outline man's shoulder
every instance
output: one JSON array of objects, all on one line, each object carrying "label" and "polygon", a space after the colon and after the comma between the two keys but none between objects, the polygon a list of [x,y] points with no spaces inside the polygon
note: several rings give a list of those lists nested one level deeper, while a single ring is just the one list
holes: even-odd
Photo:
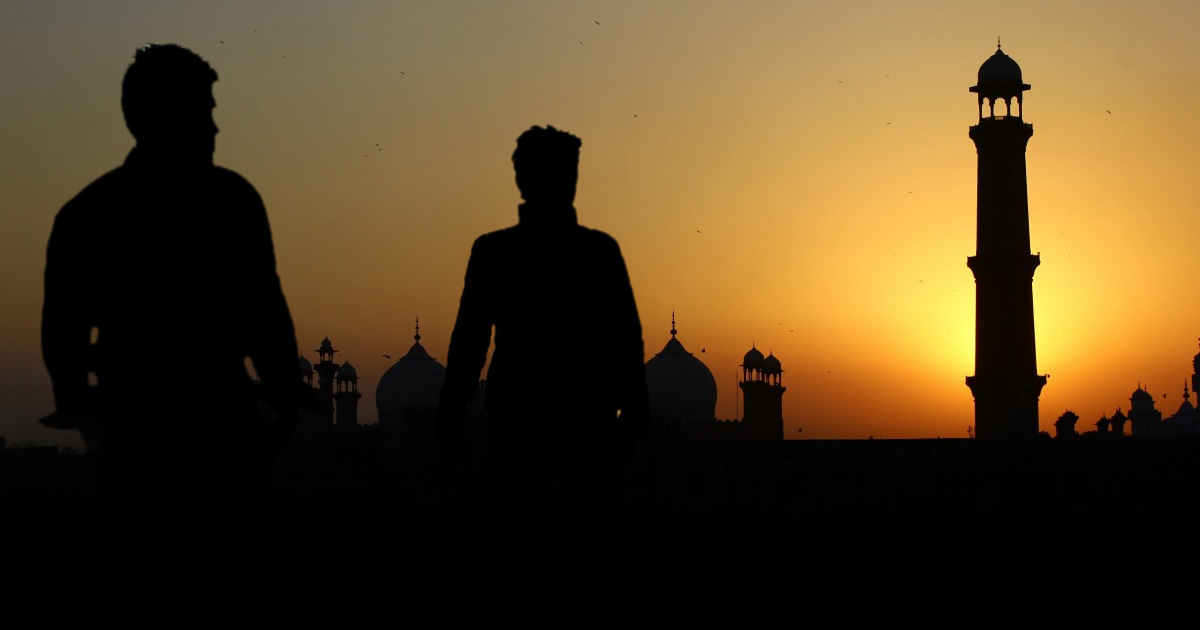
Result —
[{"label": "man's shoulder", "polygon": [[596,229],[583,226],[578,226],[578,238],[586,244],[585,246],[592,247],[597,249],[608,250],[619,252],[620,248],[616,239],[606,232]]},{"label": "man's shoulder", "polygon": [[473,245],[473,249],[485,249],[491,247],[501,246],[506,243],[514,241],[520,237],[520,233],[519,226],[515,225],[484,233],[476,238]]},{"label": "man's shoulder", "polygon": [[235,191],[246,193],[251,193],[255,196],[258,196],[257,191],[251,183],[239,173],[228,168],[214,165],[213,170],[213,177],[219,185]]},{"label": "man's shoulder", "polygon": [[[528,245],[536,246],[536,242],[546,234],[519,224],[485,233],[475,239],[472,249],[476,254],[499,250],[509,250],[514,247],[522,247]],[[588,251],[614,252],[619,254],[620,248],[615,238],[603,231],[579,225],[574,225],[566,229],[553,231],[554,239],[561,244]]]},{"label": "man's shoulder", "polygon": [[93,207],[106,205],[115,197],[123,195],[128,188],[128,169],[124,166],[118,166],[97,178],[86,186],[72,198],[64,204],[57,215],[60,219],[73,217],[81,213],[86,213]]}]

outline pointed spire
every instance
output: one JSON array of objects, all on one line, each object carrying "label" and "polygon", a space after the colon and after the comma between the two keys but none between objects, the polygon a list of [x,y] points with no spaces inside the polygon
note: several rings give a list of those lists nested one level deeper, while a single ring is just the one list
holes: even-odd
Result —
[{"label": "pointed spire", "polygon": [[676,328],[675,313],[676,312],[672,311],[671,328],[670,333],[673,339],[676,337],[677,332]]},{"label": "pointed spire", "polygon": [[416,317],[416,322],[414,338],[415,342],[419,342],[421,338],[419,331],[419,316]]},{"label": "pointed spire", "polygon": [[998,35],[997,40],[997,49],[1000,50],[1001,48],[1000,38]]},{"label": "pointed spire", "polygon": [[1185,402],[1189,400],[1190,396],[1188,387],[1186,379],[1184,381],[1184,393],[1183,397],[1185,401]]}]

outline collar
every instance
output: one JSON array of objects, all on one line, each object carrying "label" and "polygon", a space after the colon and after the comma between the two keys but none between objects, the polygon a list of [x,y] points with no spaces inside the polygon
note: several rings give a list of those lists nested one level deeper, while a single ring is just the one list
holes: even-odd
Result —
[{"label": "collar", "polygon": [[558,227],[578,225],[576,209],[571,205],[540,205],[527,202],[519,205],[518,210],[519,224],[524,226],[537,227]]},{"label": "collar", "polygon": [[162,173],[196,173],[206,168],[210,168],[215,165],[211,162],[203,162],[198,164],[188,163],[182,163],[168,159],[164,159],[156,156],[142,148],[135,145],[129,152],[124,162],[124,166],[140,169],[150,170]]}]

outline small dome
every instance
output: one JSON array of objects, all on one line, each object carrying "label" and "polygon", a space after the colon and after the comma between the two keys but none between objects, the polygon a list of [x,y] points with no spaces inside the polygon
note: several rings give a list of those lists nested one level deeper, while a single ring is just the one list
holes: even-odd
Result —
[{"label": "small dome", "polygon": [[982,86],[993,84],[1022,84],[1022,72],[1020,67],[1012,58],[1008,56],[998,47],[995,53],[982,64],[978,73],[978,84]]},{"label": "small dome", "polygon": [[301,355],[299,359],[299,369],[302,376],[306,376],[312,374],[314,370],[312,363],[302,355]]},{"label": "small dome", "polygon": [[769,374],[781,374],[783,370],[782,371],[781,363],[778,358],[775,357],[772,351],[764,360],[763,372]]},{"label": "small dome", "polygon": [[1131,403],[1148,402],[1153,403],[1153,396],[1146,391],[1146,390],[1139,386],[1139,388],[1132,393],[1130,399]]},{"label": "small dome", "polygon": [[337,373],[336,378],[339,381],[353,381],[358,379],[357,372],[355,368],[348,362],[345,362],[340,368]]},{"label": "small dome", "polygon": [[765,366],[765,359],[761,352],[755,348],[752,343],[752,349],[745,354],[744,357],[742,366],[746,369],[752,369],[763,370]]}]

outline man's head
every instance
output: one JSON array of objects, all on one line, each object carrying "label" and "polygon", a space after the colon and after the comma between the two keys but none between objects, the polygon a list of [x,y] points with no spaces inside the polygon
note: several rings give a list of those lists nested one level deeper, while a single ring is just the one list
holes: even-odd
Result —
[{"label": "man's head", "polygon": [[576,190],[581,141],[578,137],[549,125],[545,128],[535,126],[521,134],[517,140],[517,147],[512,156],[517,185],[526,202],[557,204],[573,204]]},{"label": "man's head", "polygon": [[156,153],[211,159],[218,130],[213,120],[212,111],[215,106],[211,88],[218,76],[207,62],[190,50],[174,44],[151,44],[137,50],[134,61],[127,69],[122,86],[122,108],[127,126],[140,146]]}]

